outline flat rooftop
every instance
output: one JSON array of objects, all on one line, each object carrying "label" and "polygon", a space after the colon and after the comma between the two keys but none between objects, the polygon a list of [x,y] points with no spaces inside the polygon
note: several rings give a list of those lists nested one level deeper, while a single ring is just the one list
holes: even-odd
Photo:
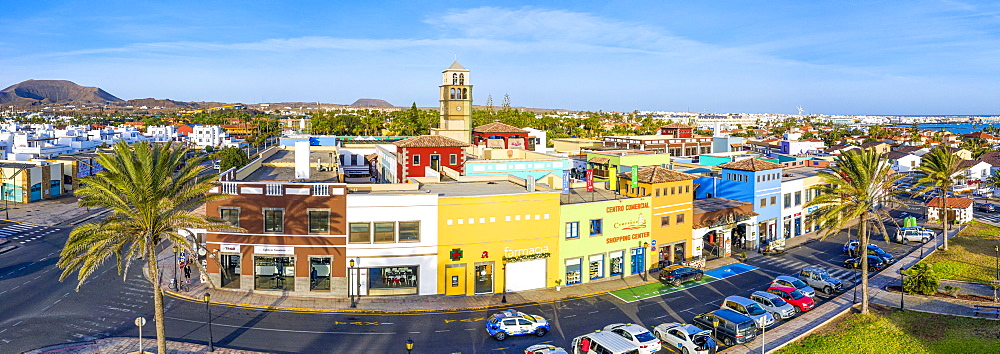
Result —
[{"label": "flat rooftop", "polygon": [[782,169],[782,181],[789,181],[817,176],[819,172],[828,171],[832,171],[828,168],[824,167],[819,167],[804,166],[800,167]]},{"label": "flat rooftop", "polygon": [[479,181],[477,182],[455,182],[433,183],[424,184],[420,186],[419,190],[427,193],[437,194],[441,196],[448,197],[480,196],[493,195],[525,194],[541,192],[548,192],[544,186],[537,187],[535,192],[530,192],[523,186],[507,181]]},{"label": "flat rooftop", "polygon": [[[332,150],[311,150],[309,157],[310,163],[315,163],[319,161],[325,166],[330,165],[332,160],[336,158],[336,153]],[[274,154],[266,159],[263,163],[295,163],[295,150],[277,150]]]},{"label": "flat rooftop", "polygon": [[317,171],[316,168],[311,168],[309,178],[305,179],[296,178],[294,167],[284,167],[262,166],[240,181],[273,181],[290,182],[294,181],[315,182],[321,182],[336,183],[340,182],[338,173],[335,169],[326,171]]},{"label": "flat rooftop", "polygon": [[576,188],[571,188],[569,194],[561,194],[560,200],[561,204],[574,204],[601,201],[627,199],[634,198],[595,186],[594,188],[594,192],[586,192],[586,187]]}]

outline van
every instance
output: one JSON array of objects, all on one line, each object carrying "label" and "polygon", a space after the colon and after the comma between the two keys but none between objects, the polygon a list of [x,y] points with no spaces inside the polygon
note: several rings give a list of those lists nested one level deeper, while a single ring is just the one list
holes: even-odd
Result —
[{"label": "van", "polygon": [[691,323],[700,328],[713,331],[713,336],[727,346],[746,343],[754,340],[757,335],[759,330],[754,320],[751,318],[729,309],[720,309],[708,313],[696,315]]},{"label": "van", "polygon": [[574,338],[572,342],[572,349],[574,354],[639,354],[640,350],[638,346],[628,341],[619,335],[611,332],[595,331],[595,332]]},{"label": "van", "polygon": [[774,324],[775,320],[771,313],[767,311],[759,304],[750,299],[739,296],[730,296],[725,298],[721,305],[721,309],[730,309],[754,319],[758,326],[764,328],[768,327]]}]

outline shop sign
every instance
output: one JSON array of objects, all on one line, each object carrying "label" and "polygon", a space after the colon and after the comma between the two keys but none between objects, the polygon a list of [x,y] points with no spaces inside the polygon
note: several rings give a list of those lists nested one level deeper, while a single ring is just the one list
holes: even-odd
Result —
[{"label": "shop sign", "polygon": [[240,244],[221,244],[220,247],[220,251],[223,253],[240,253]]},{"label": "shop sign", "polygon": [[650,232],[643,232],[641,233],[637,233],[628,235],[611,237],[606,238],[606,243],[608,244],[626,241],[640,239],[650,237]]},{"label": "shop sign", "polygon": [[289,255],[294,254],[294,246],[254,246],[254,253],[257,254],[285,255]]},{"label": "shop sign", "polygon": [[623,211],[642,209],[646,209],[650,207],[648,202],[641,202],[639,203],[635,203],[623,205],[612,206],[606,207],[606,213],[611,213]]},{"label": "shop sign", "polygon": [[818,206],[812,206],[806,209],[807,214],[808,213],[811,213],[818,209]]},{"label": "shop sign", "polygon": [[449,254],[450,259],[453,261],[457,261],[461,260],[463,256],[463,250],[459,248],[455,248],[457,249],[452,249]]},{"label": "shop sign", "polygon": [[639,214],[636,220],[627,221],[623,222],[616,222],[612,225],[617,229],[622,230],[635,230],[645,228],[647,225],[645,220],[642,214]]},{"label": "shop sign", "polygon": [[798,217],[802,215],[802,213],[800,212],[795,214],[794,213],[794,217]]},{"label": "shop sign", "polygon": [[543,246],[539,247],[522,249],[510,249],[509,247],[505,247],[504,252],[504,257],[502,257],[502,261],[506,263],[513,263],[544,258],[549,258],[551,255],[548,246]]}]

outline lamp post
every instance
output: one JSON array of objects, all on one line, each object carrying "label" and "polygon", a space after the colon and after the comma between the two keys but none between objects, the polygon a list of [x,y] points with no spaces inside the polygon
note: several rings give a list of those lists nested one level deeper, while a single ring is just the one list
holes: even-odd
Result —
[{"label": "lamp post", "polygon": [[904,302],[905,297],[904,284],[904,279],[906,275],[907,274],[904,274],[905,269],[901,268],[900,268],[899,272],[900,276],[900,292],[901,296],[900,299],[900,307],[901,311],[905,311]]},{"label": "lamp post", "polygon": [[407,351],[408,354],[411,352],[414,346],[414,341],[413,343],[412,339],[407,339],[405,343],[405,347]]},{"label": "lamp post", "polygon": [[172,249],[174,258],[173,263],[173,279],[172,284],[173,282],[174,291],[178,291],[177,270],[178,266],[177,259],[178,247],[174,245]]},{"label": "lamp post", "polygon": [[352,308],[356,308],[356,304],[354,300],[354,297],[351,290],[352,286],[351,282],[350,281],[350,277],[354,274],[355,260],[350,258],[349,263],[350,269],[348,277],[348,293],[350,301],[350,307]]},{"label": "lamp post", "polygon": [[718,338],[717,335],[717,328],[720,322],[718,318],[714,317],[713,317],[712,321],[713,325],[713,338]]},{"label": "lamp post", "polygon": [[206,307],[208,318],[208,325],[209,335],[208,348],[209,346],[208,352],[214,352],[214,340],[212,332],[212,320],[211,309],[209,305],[210,301],[210,295],[207,291],[203,297]]},{"label": "lamp post", "polygon": [[995,250],[997,255],[996,260],[996,270],[997,280],[1000,281],[1000,246],[995,246]]},{"label": "lamp post", "polygon": [[507,280],[506,265],[507,261],[506,260],[502,260],[502,265],[503,279],[502,292],[502,296],[501,303],[507,303],[506,294],[506,278]]}]

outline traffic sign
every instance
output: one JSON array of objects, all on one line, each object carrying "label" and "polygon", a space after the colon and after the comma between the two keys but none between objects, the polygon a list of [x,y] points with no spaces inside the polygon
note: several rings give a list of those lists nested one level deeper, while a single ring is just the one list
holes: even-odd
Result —
[{"label": "traffic sign", "polygon": [[134,322],[135,322],[136,326],[141,327],[145,325],[146,321],[144,318],[145,317],[137,317]]},{"label": "traffic sign", "polygon": [[188,261],[186,252],[181,252],[179,253],[178,254],[178,263],[180,267],[184,267],[186,266]]}]

